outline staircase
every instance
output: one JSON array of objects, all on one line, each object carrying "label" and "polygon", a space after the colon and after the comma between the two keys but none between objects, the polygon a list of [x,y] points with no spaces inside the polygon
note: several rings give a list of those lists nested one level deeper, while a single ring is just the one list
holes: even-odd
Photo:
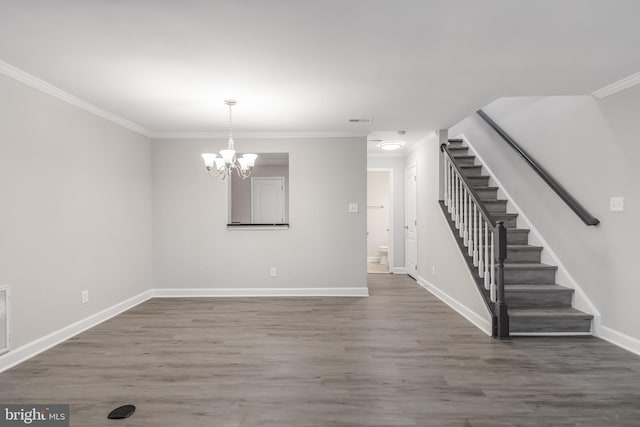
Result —
[{"label": "staircase", "polygon": [[[474,189],[481,202],[496,222],[502,220],[506,229],[507,256],[504,262],[504,299],[508,308],[509,332],[514,335],[559,334],[565,335],[576,334],[590,334],[592,316],[571,307],[573,289],[555,284],[556,266],[544,264],[540,260],[544,247],[529,245],[529,230],[517,227],[518,213],[507,213],[507,200],[497,199],[498,188],[491,185],[491,176],[483,174],[483,167],[476,160],[462,140],[450,140],[447,149],[451,158],[465,177],[465,182]],[[468,254],[467,247],[461,246],[464,254],[489,307],[491,307],[490,291],[480,284],[485,283],[474,266],[473,256]],[[442,207],[454,234],[461,244],[463,239],[459,237],[459,229],[451,218],[446,206],[441,202]],[[469,234],[473,234],[474,221],[472,220]]]}]

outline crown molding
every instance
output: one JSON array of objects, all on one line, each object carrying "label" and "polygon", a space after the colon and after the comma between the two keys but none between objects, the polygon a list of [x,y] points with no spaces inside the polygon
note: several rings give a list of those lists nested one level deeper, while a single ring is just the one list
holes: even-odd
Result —
[{"label": "crown molding", "polygon": [[[301,138],[349,138],[366,137],[366,133],[342,132],[315,132],[234,132],[234,138],[255,139],[278,139]],[[229,136],[228,132],[151,132],[150,138],[155,139],[227,139]]]},{"label": "crown molding", "polygon": [[84,100],[61,89],[15,67],[5,62],[0,61],[0,73],[40,91],[57,98],[69,104],[102,118],[146,137],[150,137],[152,133],[148,130],[141,126],[122,117],[102,109]]},{"label": "crown molding", "polygon": [[640,84],[640,72],[638,72],[620,80],[609,85],[592,92],[592,94],[594,97],[602,99],[620,92],[639,84]]}]

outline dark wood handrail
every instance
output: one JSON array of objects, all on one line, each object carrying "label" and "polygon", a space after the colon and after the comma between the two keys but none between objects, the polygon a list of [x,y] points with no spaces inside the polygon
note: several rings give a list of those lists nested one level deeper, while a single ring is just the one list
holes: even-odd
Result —
[{"label": "dark wood handrail", "polygon": [[565,188],[560,185],[557,181],[522,148],[494,121],[482,110],[476,111],[484,121],[488,124],[506,141],[509,146],[517,152],[522,159],[530,165],[530,166],[551,188],[569,207],[587,226],[596,226],[601,222],[589,213],[578,201],[569,194]]},{"label": "dark wood handrail", "polygon": [[489,225],[492,231],[496,229],[497,223],[494,219],[490,212],[486,208],[484,203],[476,191],[471,185],[468,181],[468,179],[462,172],[459,166],[455,160],[451,152],[449,151],[448,144],[444,143],[440,146],[441,151],[447,155],[451,161],[451,163],[456,170],[461,179],[462,184],[464,185],[466,189],[478,208],[481,214]]}]

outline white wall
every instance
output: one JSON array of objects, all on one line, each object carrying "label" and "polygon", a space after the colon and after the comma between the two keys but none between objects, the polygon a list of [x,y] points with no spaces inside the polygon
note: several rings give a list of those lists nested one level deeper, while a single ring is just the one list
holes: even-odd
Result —
[{"label": "white wall", "polygon": [[374,257],[380,257],[379,245],[389,245],[389,225],[391,206],[389,205],[390,201],[390,173],[378,171],[367,171],[367,254],[369,258]]},{"label": "white wall", "polygon": [[[460,312],[486,332],[490,334],[490,317],[482,297],[476,286],[450,230],[438,202],[439,196],[439,178],[440,156],[438,139],[434,138],[418,144],[416,149],[405,160],[405,166],[416,165],[417,175],[417,193],[418,275],[417,282],[426,287]],[[432,271],[435,266],[435,275]]]},{"label": "white wall", "polygon": [[[600,312],[605,335],[610,329],[640,340],[639,280],[636,266],[640,236],[640,175],[638,165],[640,125],[640,85],[600,101],[589,96],[573,97],[511,98],[498,100],[483,109],[545,168],[589,211],[602,222],[598,227],[587,227],[518,156],[475,114],[450,129],[451,138],[464,134],[546,241],[573,278]],[[625,212],[609,212],[609,198],[613,196],[625,196]]]},{"label": "white wall", "polygon": [[[336,288],[355,287],[366,290],[366,138],[339,138],[309,139],[251,140],[240,139],[235,142],[240,149],[253,152],[289,152],[289,208],[290,230],[227,230],[227,182],[208,178],[199,153],[219,150],[226,143],[221,140],[155,140],[153,144],[154,288]],[[348,213],[348,202],[359,203],[360,213]],[[278,267],[278,278],[269,278],[269,267]]]},{"label": "white wall", "polygon": [[[12,350],[150,289],[151,281],[151,159],[150,140],[6,77],[0,76],[0,265],[0,285],[9,284],[11,291]],[[90,302],[81,306],[81,290],[89,290]]]},{"label": "white wall", "polygon": [[401,269],[405,268],[404,226],[404,168],[405,160],[401,157],[367,157],[367,168],[376,168],[393,169],[393,236],[390,243],[393,245],[393,263],[392,268]]}]

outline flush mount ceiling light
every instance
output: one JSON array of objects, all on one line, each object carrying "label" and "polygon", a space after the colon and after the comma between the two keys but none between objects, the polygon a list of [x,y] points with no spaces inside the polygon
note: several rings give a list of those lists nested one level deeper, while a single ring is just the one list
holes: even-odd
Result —
[{"label": "flush mount ceiling light", "polygon": [[400,148],[404,145],[403,141],[394,140],[392,141],[384,141],[377,145],[380,149],[387,151],[391,151],[396,150]]},{"label": "flush mount ceiling light", "polygon": [[256,154],[245,154],[240,158],[236,158],[236,152],[234,148],[234,141],[232,135],[232,107],[238,103],[234,100],[228,99],[224,101],[229,109],[229,136],[227,149],[220,151],[220,158],[214,153],[201,153],[209,176],[224,179],[232,174],[234,169],[240,178],[245,179],[251,175],[257,156]]}]

